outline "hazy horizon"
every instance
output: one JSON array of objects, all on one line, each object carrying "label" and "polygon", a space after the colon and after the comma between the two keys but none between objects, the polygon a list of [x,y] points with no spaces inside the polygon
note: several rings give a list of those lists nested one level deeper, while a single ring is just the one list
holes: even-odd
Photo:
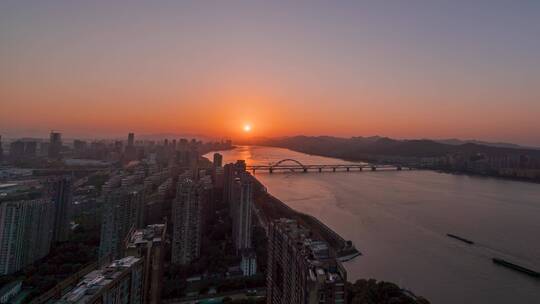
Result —
[{"label": "hazy horizon", "polygon": [[[162,140],[166,139],[170,140],[182,138],[193,139],[193,138],[204,141],[217,141],[230,139],[240,145],[253,140],[273,139],[299,137],[303,136],[310,137],[324,137],[349,138],[358,137],[369,138],[373,137],[388,138],[396,140],[429,140],[442,142],[449,141],[473,142],[477,143],[493,145],[515,145],[516,147],[525,148],[540,149],[540,146],[529,145],[502,141],[487,141],[482,139],[468,138],[427,138],[423,137],[415,138],[398,138],[381,135],[365,135],[337,136],[324,134],[314,135],[297,134],[284,136],[275,136],[271,137],[263,136],[255,136],[251,137],[243,136],[230,137],[224,136],[215,136],[206,134],[188,133],[135,133],[135,140]],[[126,140],[128,133],[120,134],[112,134],[100,136],[96,135],[83,135],[70,133],[66,134],[62,133],[64,140],[73,140],[77,139],[86,140]],[[3,140],[34,139],[47,141],[50,133],[40,132],[33,136],[25,135],[1,134]],[[51,130],[49,131],[62,132],[61,130]]]},{"label": "hazy horizon", "polygon": [[131,2],[111,1],[76,2],[64,1],[1,1],[0,9],[0,134],[5,137],[46,136],[51,129],[60,130],[68,137],[122,137],[130,131],[140,134],[173,133],[190,133],[222,138],[242,138],[244,124],[252,125],[251,136],[331,135],[345,137],[376,134],[401,139],[427,138],[434,139],[457,138],[540,146],[540,13],[540,1],[470,1],[448,2],[414,1],[271,2],[243,1],[212,2],[202,1],[135,1]]}]

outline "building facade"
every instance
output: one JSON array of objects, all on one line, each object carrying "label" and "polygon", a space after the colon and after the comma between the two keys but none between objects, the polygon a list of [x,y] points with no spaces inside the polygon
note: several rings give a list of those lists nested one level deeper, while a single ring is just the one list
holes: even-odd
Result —
[{"label": "building facade", "polygon": [[222,167],[223,157],[220,153],[214,153],[213,156],[213,165],[215,168],[218,167]]},{"label": "building facade", "polygon": [[233,199],[230,205],[233,228],[233,238],[237,254],[244,250],[250,249],[252,246],[251,236],[252,224],[252,213],[253,197],[251,177],[248,172],[241,172],[235,179],[232,190],[233,194]]},{"label": "building facade", "polygon": [[68,240],[70,228],[71,210],[73,194],[73,180],[69,177],[66,176],[52,179],[49,184],[50,190],[50,194],[54,203],[55,208],[53,238],[53,243],[59,242],[63,242]]},{"label": "building facade", "polygon": [[241,253],[241,262],[240,267],[242,271],[243,276],[252,276],[256,274],[257,272],[257,263],[256,254],[254,250],[245,250],[245,251]]},{"label": "building facade", "polygon": [[121,257],[124,245],[124,241],[131,229],[142,227],[143,223],[144,201],[144,190],[142,185],[140,186],[131,186],[126,189],[120,188],[112,190],[105,195],[105,200],[103,208],[103,212],[99,253],[100,260],[107,258],[114,259]]},{"label": "building facade", "polygon": [[161,295],[164,265],[164,257],[166,249],[166,224],[155,224],[150,225],[143,229],[136,229],[132,230],[127,240],[125,251],[125,256],[134,256],[142,259],[144,263],[142,295],[143,303],[156,304],[161,303]]},{"label": "building facade", "polygon": [[50,199],[37,199],[33,200],[9,201],[0,203],[0,274],[9,274],[15,272],[32,263],[46,256],[50,252],[54,221],[54,206]]},{"label": "building facade", "polygon": [[50,139],[48,149],[48,157],[52,159],[60,159],[61,157],[62,143],[62,138],[61,133],[52,131],[50,134]]},{"label": "building facade", "polygon": [[[223,185],[223,200],[225,203],[230,205],[234,201],[234,196],[233,189],[236,178],[238,177],[240,173],[246,172],[246,166],[245,161],[239,159],[236,163],[232,163],[224,165],[223,180],[224,178]],[[232,211],[232,208],[229,209]]]},{"label": "building facade", "polygon": [[179,178],[176,197],[172,209],[173,233],[172,254],[171,261],[173,264],[184,265],[199,257],[200,253],[200,247],[202,226],[202,205],[201,198],[197,190],[196,182],[185,175],[183,175]]},{"label": "building facade", "polygon": [[338,304],[345,303],[346,299],[345,283],[347,278],[345,270],[333,255],[327,243],[313,239],[310,231],[293,220],[287,219],[281,219],[270,223],[269,230],[268,264],[267,275],[267,304],[312,304],[325,303]]}]

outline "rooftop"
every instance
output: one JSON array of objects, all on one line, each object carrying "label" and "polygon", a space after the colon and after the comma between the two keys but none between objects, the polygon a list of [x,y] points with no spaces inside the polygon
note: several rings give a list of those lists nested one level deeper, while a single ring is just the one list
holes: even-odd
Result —
[{"label": "rooftop", "polygon": [[124,273],[130,269],[133,265],[140,261],[140,259],[132,256],[129,256],[113,262],[104,268],[93,271],[89,273],[77,284],[75,288],[65,295],[62,298],[58,303],[72,303],[83,304],[91,301],[95,295],[104,290],[109,284],[113,282]]},{"label": "rooftop", "polygon": [[21,279],[17,279],[17,280],[7,283],[0,289],[0,296],[4,296],[7,293],[11,291],[16,288],[19,288],[20,290],[20,285],[22,284],[22,280]]},{"label": "rooftop", "polygon": [[128,247],[135,247],[140,244],[146,243],[150,241],[155,242],[159,242],[162,240],[165,229],[165,224],[156,224],[152,225],[149,225],[145,228],[136,230],[132,233],[129,240]]},{"label": "rooftop", "polygon": [[322,260],[331,258],[330,254],[330,250],[328,245],[326,242],[320,241],[315,241],[309,240],[306,244],[310,249],[315,259]]},{"label": "rooftop", "polygon": [[298,224],[296,220],[282,218],[274,222],[278,229],[282,231],[285,237],[298,251],[302,253],[309,267],[309,279],[313,281],[324,282],[337,282],[346,279],[340,270],[339,261],[337,261],[333,255],[327,242],[319,240],[314,240],[310,238],[311,235],[310,230]]}]

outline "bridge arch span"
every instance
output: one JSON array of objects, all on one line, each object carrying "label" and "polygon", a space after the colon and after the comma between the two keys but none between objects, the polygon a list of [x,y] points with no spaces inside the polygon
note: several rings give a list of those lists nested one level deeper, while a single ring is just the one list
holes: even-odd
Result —
[{"label": "bridge arch span", "polygon": [[297,160],[293,159],[283,159],[271,165],[270,168],[274,168],[279,166],[281,164],[287,162],[291,162],[295,163],[305,169],[306,167],[306,166]]}]

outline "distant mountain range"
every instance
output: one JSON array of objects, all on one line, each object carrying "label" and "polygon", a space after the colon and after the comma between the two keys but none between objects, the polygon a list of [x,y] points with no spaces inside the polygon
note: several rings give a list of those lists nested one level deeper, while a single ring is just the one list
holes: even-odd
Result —
[{"label": "distant mountain range", "polygon": [[451,139],[446,139],[434,140],[434,141],[445,144],[454,145],[462,145],[467,143],[471,143],[475,144],[488,146],[495,147],[507,148],[522,149],[540,149],[540,147],[528,147],[510,143],[498,142],[495,143],[477,140],[462,140],[453,138]]},{"label": "distant mountain range", "polygon": [[355,160],[362,160],[368,156],[379,155],[414,157],[435,157],[455,153],[461,153],[470,155],[474,154],[481,153],[493,156],[516,155],[526,155],[540,159],[540,149],[527,148],[512,144],[496,143],[487,143],[476,141],[463,141],[455,139],[443,140],[416,139],[412,140],[398,140],[385,137],[374,136],[370,137],[356,137],[346,138],[327,136],[295,136],[293,137],[271,138],[261,138],[253,140],[250,144],[266,145],[286,148],[305,153],[333,157]]}]

